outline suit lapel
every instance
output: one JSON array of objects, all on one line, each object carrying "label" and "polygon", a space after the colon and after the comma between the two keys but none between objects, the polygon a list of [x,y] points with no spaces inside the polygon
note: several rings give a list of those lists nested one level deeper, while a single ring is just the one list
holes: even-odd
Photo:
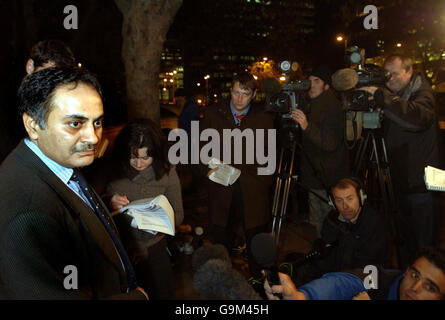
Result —
[{"label": "suit lapel", "polygon": [[[125,272],[112,239],[105,228],[103,224],[90,207],[54,174],[40,159],[37,155],[29,149],[23,141],[17,146],[17,154],[21,159],[25,165],[34,170],[39,177],[48,184],[73,213],[78,216],[86,230],[90,234],[97,244],[102,250],[105,256],[114,264],[121,274],[121,279],[126,280]],[[101,205],[105,205],[100,200]]]}]

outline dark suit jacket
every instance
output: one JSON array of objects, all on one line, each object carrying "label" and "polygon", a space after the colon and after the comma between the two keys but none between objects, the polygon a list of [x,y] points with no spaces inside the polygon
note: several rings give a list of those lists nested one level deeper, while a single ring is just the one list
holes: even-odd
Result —
[{"label": "dark suit jacket", "polygon": [[[243,142],[242,155],[242,164],[236,164],[234,160],[235,152],[232,138],[232,144],[230,165],[242,170],[238,181],[239,181],[241,188],[244,207],[245,225],[246,229],[251,229],[268,223],[271,217],[269,196],[271,187],[273,182],[273,175],[258,175],[257,168],[267,166],[258,164],[254,156],[254,164],[248,164],[246,155],[248,151],[253,152],[257,152],[256,147],[256,140],[251,146]],[[255,134],[257,129],[265,129],[265,149],[263,155],[277,150],[268,150],[267,129],[273,129],[273,119],[272,114],[264,112],[263,107],[259,105],[252,104],[248,113],[242,120],[240,126],[236,126],[233,116],[230,109],[230,100],[226,100],[206,108],[204,117],[200,122],[200,131],[210,128],[218,130],[220,138],[220,160],[224,161],[223,135],[223,129],[238,129],[242,131],[246,129],[253,129]],[[236,190],[234,185],[227,187],[213,182],[207,179],[207,174],[210,169],[205,165],[201,165],[201,172],[208,182],[208,194],[213,196],[209,197],[208,202],[212,224],[223,227],[227,226],[232,197]]]},{"label": "dark suit jacket", "polygon": [[[145,297],[136,290],[127,293],[127,279],[112,240],[102,223],[92,210],[41,161],[22,141],[17,147],[5,160],[0,167],[0,297],[6,299],[98,299],[103,298],[140,299]],[[64,273],[65,267],[70,265],[77,267],[78,283],[78,290],[67,290],[64,286],[65,278],[73,273]]]}]

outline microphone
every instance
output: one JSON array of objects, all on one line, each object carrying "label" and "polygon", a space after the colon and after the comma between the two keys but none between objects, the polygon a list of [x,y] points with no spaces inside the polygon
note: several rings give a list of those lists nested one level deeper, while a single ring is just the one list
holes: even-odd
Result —
[{"label": "microphone", "polygon": [[[276,247],[272,235],[269,233],[259,233],[252,238],[251,245],[251,250],[253,258],[257,262],[259,266],[265,270],[267,280],[271,288],[274,285],[281,285],[280,280],[278,274],[278,269],[276,263]],[[281,294],[276,294],[281,300],[282,296]]]},{"label": "microphone", "polygon": [[263,300],[248,283],[244,276],[234,269],[224,261],[219,259],[212,259],[209,260],[197,270],[194,276],[193,284],[195,289],[200,295],[201,299],[210,300]]},{"label": "microphone", "polygon": [[231,266],[232,264],[230,257],[227,250],[223,245],[219,244],[208,244],[204,245],[195,251],[192,258],[192,267],[194,271],[195,271],[205,264],[208,261],[214,259],[218,259],[226,263]]},{"label": "microphone", "polygon": [[291,253],[286,256],[286,260],[290,260],[288,263],[292,264],[295,267],[299,267],[308,263],[316,259],[322,259],[328,256],[334,247],[338,246],[338,240],[331,243],[329,243],[322,239],[319,238],[314,241],[313,246],[313,250],[312,250],[306,254],[296,253]]},{"label": "microphone", "polygon": [[354,88],[357,84],[359,80],[359,77],[356,71],[352,69],[348,68],[343,68],[345,69],[340,69],[335,72],[332,77],[332,85],[336,91],[346,91]]}]

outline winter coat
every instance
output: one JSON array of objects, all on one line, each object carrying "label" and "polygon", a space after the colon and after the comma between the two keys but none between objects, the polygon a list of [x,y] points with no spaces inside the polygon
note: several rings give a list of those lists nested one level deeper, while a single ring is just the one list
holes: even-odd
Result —
[{"label": "winter coat", "polygon": [[427,191],[424,182],[424,168],[429,165],[439,167],[439,133],[438,120],[435,109],[435,100],[433,91],[421,74],[415,74],[407,86],[397,93],[393,93],[385,88],[378,89],[374,94],[377,105],[383,108],[385,118],[384,125],[384,135],[387,147],[391,173],[396,193],[418,193]]},{"label": "winter coat", "polygon": [[[241,170],[241,174],[238,180],[240,184],[243,199],[245,218],[245,228],[249,229],[263,225],[269,222],[271,216],[270,207],[270,190],[273,180],[273,172],[269,175],[258,175],[257,169],[260,167],[266,167],[268,165],[259,165],[255,155],[253,164],[246,163],[246,152],[257,152],[255,143],[247,144],[243,141],[242,156],[242,163],[238,164],[234,163],[234,139],[231,139],[232,143],[231,152],[231,159],[229,164]],[[267,129],[273,129],[273,116],[269,113],[265,113],[261,106],[252,104],[248,113],[242,120],[239,126],[236,125],[230,109],[230,101],[224,101],[205,108],[204,117],[200,122],[200,132],[210,127],[218,131],[220,139],[220,160],[223,161],[223,143],[228,143],[223,141],[223,129],[239,129],[243,132],[247,128],[253,129],[255,137],[255,142],[257,137],[256,129],[265,129],[265,149],[263,154],[268,154],[268,152],[276,152],[275,148],[268,148],[267,133]],[[234,186],[225,186],[212,182],[207,178],[207,174],[210,169],[205,165],[201,165],[201,172],[206,178],[208,184],[209,204],[209,211],[212,223],[218,226],[225,227],[229,216]],[[202,147],[206,143],[200,143]]]},{"label": "winter coat", "polygon": [[311,100],[307,114],[308,126],[302,133],[302,141],[303,151],[301,155],[301,163],[300,170],[301,180],[304,186],[313,189],[321,189],[328,188],[340,179],[349,175],[349,162],[348,153],[344,139],[345,135],[345,115],[339,102],[330,89],[322,93],[317,97]]}]

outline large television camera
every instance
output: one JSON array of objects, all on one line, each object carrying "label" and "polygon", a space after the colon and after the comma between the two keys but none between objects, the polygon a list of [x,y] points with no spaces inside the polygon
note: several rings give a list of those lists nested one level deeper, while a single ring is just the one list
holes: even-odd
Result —
[{"label": "large television camera", "polygon": [[366,86],[383,86],[390,78],[390,73],[385,71],[382,67],[371,64],[364,64],[365,58],[364,49],[359,49],[356,45],[347,50],[347,54],[344,59],[351,67],[338,70],[334,74],[332,78],[333,88],[340,92],[342,106],[346,113],[347,119],[359,123],[363,128],[370,129],[380,128],[383,115],[382,111],[376,106],[375,101],[368,92],[359,88]]},{"label": "large television camera", "polygon": [[[282,84],[274,78],[266,78],[263,83],[263,90],[266,94],[265,110],[269,112],[276,112],[279,116],[279,121],[278,125],[280,138],[286,144],[293,141],[297,133],[298,126],[299,125],[292,120],[292,111],[296,109],[302,109],[304,110],[307,105],[307,99],[305,96],[305,92],[309,90],[311,86],[310,80],[287,80]],[[293,64],[289,61],[284,61],[279,64],[280,71],[285,75],[289,73],[293,70]]]}]

